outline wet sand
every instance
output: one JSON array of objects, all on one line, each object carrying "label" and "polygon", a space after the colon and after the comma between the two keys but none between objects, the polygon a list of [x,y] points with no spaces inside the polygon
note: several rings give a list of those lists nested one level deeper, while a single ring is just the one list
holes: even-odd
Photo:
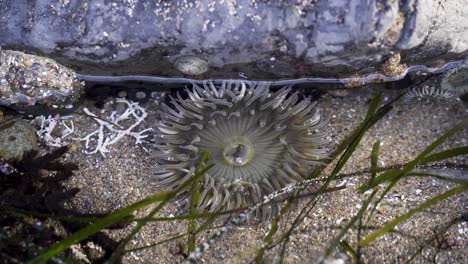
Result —
[{"label": "wet sand", "polygon": [[[105,158],[101,154],[85,155],[80,148],[67,154],[67,160],[77,162],[81,168],[67,184],[69,188],[78,187],[82,189],[68,206],[84,213],[104,213],[127,206],[157,191],[155,179],[149,174],[155,160],[150,156],[151,144],[135,145],[135,138],[126,137],[110,147]],[[341,172],[350,173],[369,168],[372,146],[376,141],[381,140],[380,154],[378,165],[382,167],[406,163],[416,156],[433,141],[468,115],[468,108],[460,100],[437,104],[407,104],[400,102],[394,103],[394,109],[367,132],[356,151]],[[356,189],[369,179],[369,173],[333,181],[331,186],[347,186],[344,190],[323,195],[315,207],[293,233],[286,254],[285,263],[313,263],[319,260],[328,244],[357,212],[369,193],[361,194]],[[468,193],[462,193],[451,197],[415,215],[404,223],[396,227],[397,233],[386,234],[361,250],[364,263],[403,263],[434,235],[434,231],[448,223],[452,219],[466,212],[468,205]],[[440,194],[456,185],[431,178],[412,177],[401,180],[382,202],[369,222],[364,221],[361,237],[392,219],[403,214],[430,198]],[[317,106],[322,116],[329,118],[328,148],[332,149],[361,124],[373,95],[369,93],[351,94],[346,97],[337,97],[327,94],[320,98]],[[260,244],[262,239],[269,230],[270,221],[257,224],[244,225],[222,236],[201,258],[204,263],[238,262],[241,255]],[[414,261],[418,263],[436,262],[441,263],[468,263],[468,225],[466,221],[452,225],[437,245],[430,243]],[[186,239],[182,238],[147,249],[126,254],[124,263],[172,263],[181,261],[180,247],[186,248]],[[128,249],[155,243],[187,231],[187,221],[153,223],[145,226],[128,245]],[[464,129],[445,142],[439,150],[468,145],[468,130]],[[286,214],[279,233],[290,224],[308,199],[304,198]],[[148,116],[140,129],[152,127],[156,104],[151,101],[141,104],[147,110]],[[352,228],[344,239],[356,249],[357,229]],[[177,210],[174,204],[167,205],[159,216],[176,215]],[[135,225],[130,225],[127,229],[107,231],[112,237],[120,238]],[[279,248],[265,252],[266,264],[274,261]],[[335,251],[333,256],[350,264],[351,258],[340,251]],[[454,163],[467,165],[468,161],[466,156],[449,160]],[[213,231],[206,231],[198,237],[200,244],[212,235]],[[89,125],[81,117],[76,116],[76,127]],[[397,93],[387,92],[383,97],[387,101]],[[245,263],[251,263],[253,255],[239,261]],[[141,217],[150,212],[148,208],[137,213]],[[333,166],[328,166],[323,176],[327,176]],[[117,105],[105,106],[111,109]]]}]

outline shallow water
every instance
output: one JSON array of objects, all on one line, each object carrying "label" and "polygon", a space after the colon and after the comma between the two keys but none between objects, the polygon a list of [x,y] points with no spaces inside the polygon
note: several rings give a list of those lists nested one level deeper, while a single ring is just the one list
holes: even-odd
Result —
[{"label": "shallow water", "polygon": [[[371,100],[378,91],[383,91],[381,105],[394,101],[393,109],[370,129],[341,173],[342,177],[331,184],[345,189],[323,195],[295,230],[286,253],[285,261],[297,263],[320,259],[328,243],[358,211],[368,193],[362,194],[356,190],[370,178],[369,172],[356,173],[369,170],[371,151],[375,142],[380,141],[379,167],[389,167],[404,164],[414,158],[439,136],[468,116],[468,107],[461,94],[467,91],[444,93],[450,88],[463,86],[466,73],[464,62],[458,61],[430,71],[419,66],[412,67],[400,76],[390,77],[379,75],[340,79],[307,78],[272,82],[272,86],[294,85],[305,96],[310,95],[317,103],[316,108],[319,114],[327,120],[326,148],[330,153],[356,129],[365,116]],[[65,161],[77,163],[80,169],[64,182],[67,190],[80,188],[76,196],[66,202],[66,208],[78,214],[105,214],[129,205],[161,190],[152,172],[158,161],[154,156],[154,137],[158,133],[157,122],[162,104],[170,102],[167,96],[179,92],[186,97],[182,89],[171,89],[203,81],[134,76],[126,77],[95,77],[78,75],[88,81],[87,92],[74,110],[82,114],[65,114],[36,117],[32,122],[38,133],[41,151],[48,151],[62,145],[73,144],[72,150],[65,155]],[[460,216],[466,209],[468,196],[465,192],[444,200],[397,227],[397,232],[388,234],[361,251],[364,262],[398,262],[409,258],[437,228]],[[359,232],[354,227],[345,238],[354,247],[360,232],[366,234],[427,200],[457,185],[439,179],[410,177],[404,179],[385,197],[372,219],[364,223],[365,228]],[[240,225],[213,242],[208,250],[201,258],[208,263],[252,261],[252,256],[239,256],[260,245],[271,224],[270,220],[258,223]],[[424,248],[424,254],[417,257],[422,263],[436,258],[440,262],[468,262],[466,247],[468,240],[468,226],[466,221],[459,221],[450,226],[443,235],[449,246],[442,248],[432,244]],[[138,263],[147,262],[170,263],[183,261],[184,257],[179,253],[181,246],[186,254],[186,237],[124,255],[124,263]],[[128,249],[159,242],[187,231],[187,222],[181,221],[154,222],[144,227],[129,244]],[[445,142],[438,150],[468,146],[466,127]],[[293,222],[308,201],[307,197],[294,204],[293,208],[285,214],[280,226],[281,231]],[[445,164],[458,173],[468,165],[466,155],[450,158]],[[109,237],[117,241],[123,238],[134,225],[106,232]],[[165,218],[182,212],[175,203],[171,203],[157,215]],[[213,235],[213,231],[206,231],[198,236],[197,245],[201,245]],[[429,92],[416,90],[412,96],[404,97],[407,90],[426,86],[435,88]],[[276,248],[266,252],[265,261],[270,262],[276,258]],[[336,259],[351,260],[341,249],[333,255]],[[339,158],[336,158],[321,176],[328,176]],[[135,213],[137,217],[144,217],[151,209],[146,208]],[[92,239],[84,248],[102,247]],[[74,258],[83,257],[75,252]],[[222,85],[223,80],[214,81]]]},{"label": "shallow water", "polygon": [[[351,83],[356,83],[363,84],[379,82],[392,82],[401,80],[409,74],[417,72],[423,72],[427,74],[439,74],[451,70],[459,69],[468,67],[466,60],[458,60],[449,62],[440,67],[433,68],[422,65],[416,65],[408,67],[400,74],[396,76],[388,76],[379,73],[347,78],[332,78],[310,77],[298,78],[294,79],[276,80],[269,81],[267,80],[249,80],[252,81],[267,81],[272,86],[298,85],[315,84],[341,84],[345,85]],[[112,83],[137,82],[143,83],[168,84],[187,84],[194,83],[201,84],[207,81],[212,82],[216,84],[220,84],[227,81],[226,79],[213,79],[201,80],[186,78],[177,78],[150,76],[139,75],[119,76],[101,76],[77,74],[78,78],[87,82]],[[246,81],[246,79],[234,79],[228,81]]]},{"label": "shallow water", "polygon": [[[377,140],[381,140],[381,153],[379,157],[379,166],[388,166],[405,163],[413,158],[429,144],[445,131],[467,116],[467,109],[463,102],[456,100],[451,102],[415,103],[396,102],[391,112],[371,129],[362,141],[361,145],[343,171],[344,174],[368,169],[370,165],[369,157],[372,146]],[[136,201],[158,190],[157,180],[147,174],[147,170],[154,166],[155,160],[142,148],[134,146],[134,138],[127,138],[111,147],[105,158],[98,155],[91,157],[78,153],[81,169],[71,181],[70,186],[83,188],[72,205],[80,211],[104,212],[109,208],[117,209]],[[355,214],[366,195],[360,194],[355,190],[369,177],[367,173],[333,182],[334,186],[346,186],[345,190],[328,194],[321,199],[314,210],[303,221],[292,238],[286,259],[292,262],[302,262],[319,258],[323,251],[327,241],[336,235],[340,227]],[[404,235],[391,235],[379,240],[365,251],[364,259],[368,262],[378,262],[384,260],[396,261],[407,258],[418,249],[413,239],[421,241],[432,234],[430,230],[444,224],[447,219],[454,217],[466,207],[467,197],[465,193],[449,199],[413,218],[398,229],[405,233],[410,233],[417,238],[409,238]],[[359,94],[349,94],[343,98],[329,93],[322,95],[317,106],[321,115],[329,119],[328,147],[332,150],[352,132],[363,118],[374,92],[369,88]],[[401,182],[386,198],[369,226],[379,226],[393,218],[404,213],[427,199],[443,192],[454,185],[439,180],[410,178]],[[245,225],[225,235],[214,243],[203,258],[207,263],[223,262],[229,260],[259,243],[269,228],[269,221],[259,224]],[[466,232],[468,227],[464,221],[450,228],[446,235],[453,247],[449,250],[439,252],[429,246],[422,262],[435,255],[442,260],[460,262],[468,259],[462,245],[467,241]],[[137,236],[132,246],[142,246],[166,239],[186,231],[186,223],[167,222],[152,224],[144,228]],[[178,243],[185,244],[185,239],[137,252],[124,257],[127,263],[140,263],[145,260],[169,263],[175,261],[179,261],[183,258],[175,253]],[[466,146],[468,137],[465,129],[443,145],[443,149]],[[285,217],[284,223],[290,223],[302,208],[306,199],[297,204]],[[149,121],[156,107],[151,100],[141,104],[149,113]],[[161,212],[161,216],[173,215],[179,210],[172,204]],[[387,91],[384,95],[384,102],[388,102],[402,91]],[[467,164],[466,155],[449,161],[461,166]],[[349,234],[349,243],[355,243],[356,229]],[[275,254],[275,250],[267,252],[267,261],[273,260]],[[115,108],[115,103],[104,107],[108,114]],[[113,237],[120,238],[124,231],[114,231]],[[347,259],[344,255],[339,254],[335,257]],[[145,210],[137,215],[142,216],[149,211]],[[145,123],[142,129],[152,125]],[[205,239],[211,235],[206,233]]]}]

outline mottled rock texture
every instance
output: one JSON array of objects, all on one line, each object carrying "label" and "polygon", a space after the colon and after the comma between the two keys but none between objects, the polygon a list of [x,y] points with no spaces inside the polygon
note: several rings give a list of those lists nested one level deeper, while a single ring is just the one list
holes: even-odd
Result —
[{"label": "mottled rock texture", "polygon": [[440,65],[449,60],[462,58],[468,54],[468,6],[464,0],[435,1],[431,0],[259,0],[169,0],[165,1],[145,0],[2,0],[0,4],[0,45],[10,48],[29,51],[49,56],[71,66],[80,73],[109,74],[147,74],[167,76],[185,76],[172,64],[181,56],[196,56],[208,62],[209,70],[197,77],[239,78],[239,74],[251,78],[278,78],[346,73],[364,73],[379,70],[383,62],[391,56],[390,51],[401,52],[403,62],[409,65],[416,64]]},{"label": "mottled rock texture", "polygon": [[[37,148],[37,140],[35,131],[29,123],[19,118],[15,118],[13,125],[6,128],[0,129],[0,158],[7,160],[20,160],[23,158],[24,154]],[[0,118],[0,125],[6,121],[4,118]]]}]

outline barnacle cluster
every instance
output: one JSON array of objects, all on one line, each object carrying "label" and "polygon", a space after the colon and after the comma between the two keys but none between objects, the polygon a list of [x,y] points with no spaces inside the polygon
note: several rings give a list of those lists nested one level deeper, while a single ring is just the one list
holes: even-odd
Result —
[{"label": "barnacle cluster", "polygon": [[[264,196],[291,183],[303,180],[312,167],[321,164],[320,160],[326,157],[326,150],[323,146],[326,134],[325,123],[316,111],[314,102],[309,98],[301,99],[301,95],[288,86],[273,92],[266,83],[225,82],[219,86],[207,81],[201,86],[194,84],[192,90],[186,89],[187,96],[183,97],[178,93],[176,97],[170,97],[170,105],[162,104],[157,125],[159,132],[156,136],[156,148],[155,155],[158,161],[153,170],[161,187],[175,187],[187,180],[193,175],[203,152],[207,151],[211,154],[209,162],[215,164],[203,178],[198,209],[208,211],[227,210],[251,205],[260,202]],[[260,218],[269,218],[278,211],[278,205],[269,205],[258,209],[254,214]]]},{"label": "barnacle cluster", "polygon": [[10,105],[20,103],[20,104],[33,105],[38,102],[41,103],[54,104],[69,98],[76,97],[81,91],[83,85],[76,77],[73,71],[51,59],[39,56],[27,54],[22,52],[0,49],[0,105]]},{"label": "barnacle cluster", "polygon": [[386,61],[382,67],[382,69],[383,73],[387,76],[396,76],[400,75],[407,69],[407,65],[401,63],[401,57],[399,53],[395,54]]}]

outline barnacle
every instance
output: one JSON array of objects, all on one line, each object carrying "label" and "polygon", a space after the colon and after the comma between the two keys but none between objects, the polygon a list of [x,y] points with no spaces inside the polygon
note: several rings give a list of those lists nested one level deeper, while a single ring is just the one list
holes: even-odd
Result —
[{"label": "barnacle", "polygon": [[382,69],[383,73],[387,76],[396,76],[400,75],[407,69],[407,65],[401,63],[401,57],[399,53],[395,54],[386,61],[382,67]]},{"label": "barnacle", "polygon": [[[251,205],[260,202],[264,196],[281,188],[290,183],[301,181],[314,166],[321,164],[320,159],[326,158],[326,150],[323,146],[326,137],[325,124],[315,109],[315,104],[309,97],[301,100],[298,92],[291,93],[291,87],[284,87],[274,92],[270,91],[268,83],[225,82],[219,87],[209,81],[200,86],[193,83],[193,90],[185,89],[188,95],[185,99],[178,93],[176,97],[170,97],[170,105],[161,104],[160,119],[156,126],[160,132],[156,136],[156,156],[158,162],[153,171],[161,187],[176,187],[192,176],[203,152],[207,151],[211,153],[210,162],[214,165],[203,178],[198,209],[210,211],[225,210]],[[278,205],[269,205],[258,209],[254,214],[260,218],[269,218],[278,211]]]}]

